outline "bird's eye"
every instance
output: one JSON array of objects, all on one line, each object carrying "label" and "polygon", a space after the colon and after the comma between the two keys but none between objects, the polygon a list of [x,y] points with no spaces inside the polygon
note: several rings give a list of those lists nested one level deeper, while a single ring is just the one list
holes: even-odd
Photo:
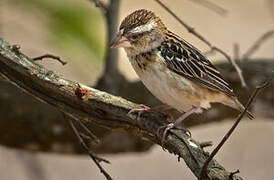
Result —
[{"label": "bird's eye", "polygon": [[137,39],[138,37],[138,35],[136,34],[134,34],[130,37],[133,39]]}]

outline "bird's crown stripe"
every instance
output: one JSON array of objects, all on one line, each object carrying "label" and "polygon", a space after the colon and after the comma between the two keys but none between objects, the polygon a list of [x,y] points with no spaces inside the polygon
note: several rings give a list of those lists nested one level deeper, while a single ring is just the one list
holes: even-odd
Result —
[{"label": "bird's crown stripe", "polygon": [[130,31],[132,33],[140,33],[149,31],[157,26],[157,23],[153,22],[151,22],[151,23],[143,25],[138,26]]}]

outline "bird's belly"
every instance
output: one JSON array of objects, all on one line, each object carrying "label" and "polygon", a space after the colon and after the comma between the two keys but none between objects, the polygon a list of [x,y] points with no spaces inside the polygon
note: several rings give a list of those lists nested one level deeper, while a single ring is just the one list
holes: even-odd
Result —
[{"label": "bird's belly", "polygon": [[200,107],[200,101],[194,97],[195,95],[196,88],[192,82],[170,71],[164,66],[158,64],[154,64],[156,65],[151,64],[150,66],[145,69],[141,69],[135,66],[134,68],[136,72],[145,86],[149,89],[151,93],[164,103],[176,109],[181,112],[184,112],[188,110],[193,106]]}]

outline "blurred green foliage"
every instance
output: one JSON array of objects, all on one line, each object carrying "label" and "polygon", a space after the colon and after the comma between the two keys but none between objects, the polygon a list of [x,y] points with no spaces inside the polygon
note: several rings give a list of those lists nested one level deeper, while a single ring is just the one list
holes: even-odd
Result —
[{"label": "blurred green foliage", "polygon": [[105,50],[105,44],[104,37],[105,33],[103,24],[104,20],[103,14],[101,13],[99,9],[94,7],[94,5],[86,0],[82,0],[85,2],[79,2],[79,0],[16,0],[10,0],[11,3],[15,3],[24,6],[30,10],[32,8],[44,14],[48,18],[45,22],[49,28],[51,35],[51,39],[55,45],[61,46],[65,51],[69,51],[80,52],[85,49],[97,57],[99,57],[95,59],[103,59]]}]

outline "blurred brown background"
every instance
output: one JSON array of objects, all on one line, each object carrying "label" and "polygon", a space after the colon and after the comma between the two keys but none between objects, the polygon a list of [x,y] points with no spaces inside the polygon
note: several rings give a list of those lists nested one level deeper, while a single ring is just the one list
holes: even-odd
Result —
[{"label": "blurred brown background", "polygon": [[[40,63],[66,77],[90,85],[94,85],[101,74],[103,69],[106,40],[106,27],[103,16],[100,10],[87,0],[0,0],[0,36],[11,43],[20,45],[23,52],[31,57],[35,57],[47,53],[58,55],[64,60],[70,62],[65,66],[61,66],[57,61],[45,60]],[[228,11],[227,15],[222,16],[190,0],[179,0],[169,1],[163,1],[189,24],[213,43],[228,53],[233,55],[233,44],[238,43],[240,47],[240,54],[244,53],[262,34],[274,28],[274,2],[270,0],[253,0],[231,1],[227,0],[213,1]],[[253,121],[244,120],[217,156],[217,160],[229,170],[233,171],[239,168],[244,179],[255,180],[261,179],[270,180],[274,178],[274,145],[271,138],[274,134],[274,126],[273,119],[257,119]],[[29,152],[0,146],[0,179],[7,180],[24,180],[95,179],[105,179],[86,155],[66,155],[51,153]],[[113,165],[105,165],[114,179],[195,179],[187,167],[183,168],[177,162],[177,157],[162,151],[159,146],[154,146],[149,152],[139,153],[123,153],[112,155],[104,155]],[[169,29],[177,33],[203,51],[207,51],[209,48],[188,32],[155,2],[142,0],[132,1],[121,0],[120,13],[120,21],[127,15],[137,9],[143,8],[151,10],[160,16]],[[211,140],[216,144],[234,121],[225,121],[227,122],[215,123],[191,128],[192,135],[195,139],[203,141]],[[123,51],[119,51],[119,69],[130,81],[134,81],[138,78],[130,65]],[[265,58],[274,58],[274,39],[269,39],[252,57]],[[214,63],[224,58],[217,54],[211,58]]]}]

